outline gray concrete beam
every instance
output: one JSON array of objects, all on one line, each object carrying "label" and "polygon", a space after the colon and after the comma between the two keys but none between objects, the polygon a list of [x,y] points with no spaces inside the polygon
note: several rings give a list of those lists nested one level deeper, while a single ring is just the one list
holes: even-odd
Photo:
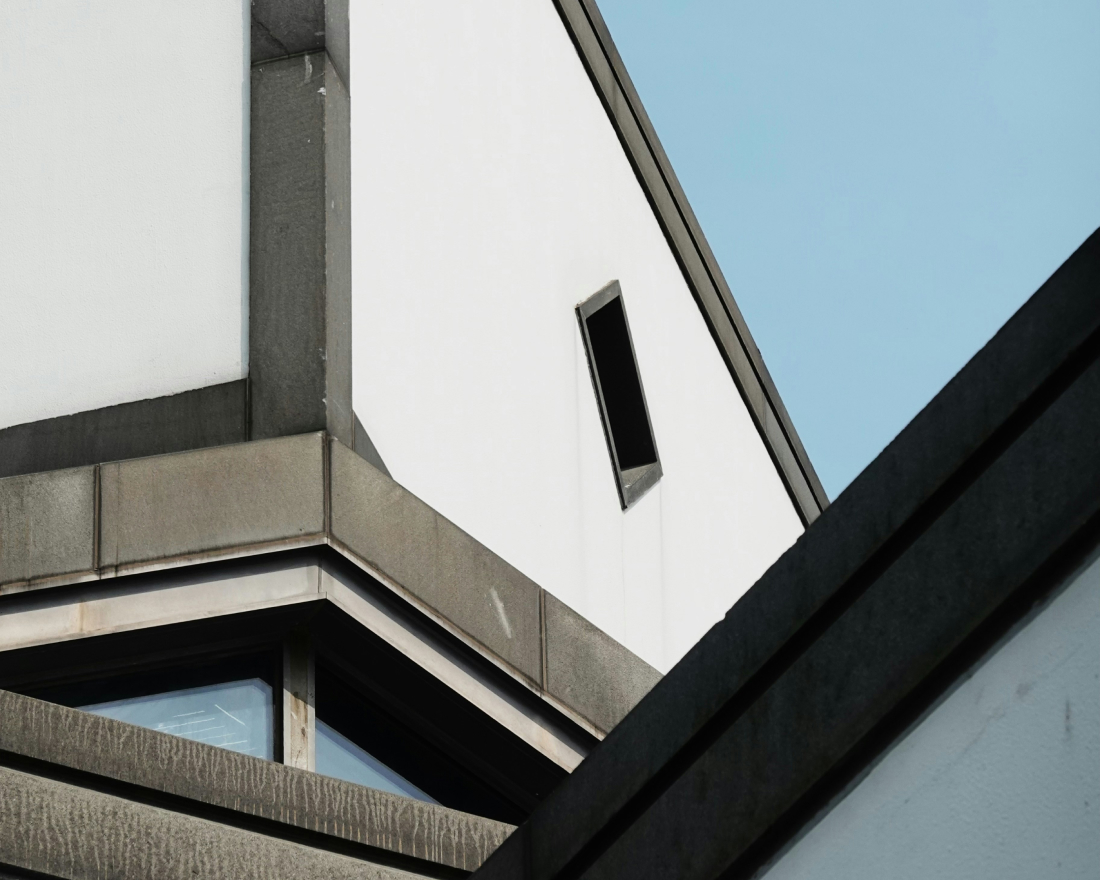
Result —
[{"label": "gray concrete beam", "polygon": [[536,683],[541,684],[541,647],[538,586],[417,498],[335,440],[331,442],[331,526],[333,538],[374,569],[491,650]]},{"label": "gray concrete beam", "polygon": [[322,434],[312,434],[101,465],[101,517],[100,566],[106,568],[324,534],[324,503],[324,442]]},{"label": "gray concrete beam", "polygon": [[95,516],[95,468],[87,467],[0,479],[0,585],[79,572],[89,572],[94,568]]},{"label": "gray concrete beam", "polygon": [[[1017,590],[1043,575],[1043,569],[1100,511],[1100,462],[1094,437],[1100,436],[1100,366],[1098,362],[949,508],[740,716],[582,876],[587,878],[650,877],[712,878],[734,865],[744,877],[757,865],[739,864],[759,839],[791,810],[813,813],[800,805],[804,797],[817,804],[827,799],[813,794],[814,787],[894,711]],[[1035,585],[1039,595],[1054,584]],[[875,737],[882,748],[892,740]]]},{"label": "gray concrete beam", "polygon": [[[898,693],[869,686],[881,671],[904,695],[952,645],[961,642],[1043,562],[1096,518],[1100,487],[1095,438],[1100,431],[1100,379],[1095,366],[1100,339],[1100,235],[1097,231],[751,589],[549,798],[482,871],[481,877],[549,880],[563,871],[575,877],[607,855],[591,876],[631,876],[630,864],[643,876],[660,876],[673,852],[684,858],[667,876],[686,876],[705,859],[733,863],[751,835],[766,834],[780,802],[765,803],[770,794],[812,790],[833,758],[815,747],[838,748],[828,735],[829,724],[862,724],[898,705]],[[840,717],[813,716],[831,710],[818,698],[849,684],[854,688]],[[706,792],[759,807],[760,820],[748,818],[731,801],[700,803]],[[786,669],[791,676],[784,696],[766,697]],[[685,830],[692,820],[713,836]],[[727,821],[716,837],[712,814]],[[781,769],[793,777],[782,785],[775,774]],[[724,734],[730,746],[708,748]],[[854,746],[850,726],[841,739]],[[806,721],[793,719],[804,704]]]},{"label": "gray concrete beam", "polygon": [[[202,814],[201,806],[220,808],[220,830],[203,825],[213,844],[233,848],[245,833],[228,827],[235,815],[250,828],[254,819],[265,820],[269,838],[298,829],[353,843],[408,859],[467,871],[475,869],[513,830],[509,825],[222,749],[0,690],[0,754],[19,756],[52,766],[54,775],[65,769],[93,775],[101,789],[109,780],[141,791],[173,796],[169,808]],[[111,836],[120,828],[110,820],[109,810],[123,808],[117,798],[101,801],[76,787],[25,778],[0,768],[6,775],[0,786],[0,861],[47,873],[64,868],[48,861],[47,843],[59,852],[72,845],[80,850],[101,834],[120,856],[138,863],[154,854],[144,846],[127,850]],[[195,855],[177,835],[200,820],[168,815],[160,826],[176,843],[176,856],[188,861]],[[132,804],[127,808],[138,840],[151,841],[148,807]],[[304,867],[289,845],[272,839],[251,842],[255,852],[284,851]],[[57,809],[59,838],[47,841],[36,824]],[[83,803],[91,811],[81,824],[65,818],[68,803]],[[12,837],[32,838],[29,849],[13,850]],[[24,796],[34,802],[34,808],[17,802]],[[92,859],[85,867],[105,864]]]},{"label": "gray concrete beam", "polygon": [[315,877],[352,880],[396,880],[417,875],[393,869],[90,790],[0,766],[0,863],[41,876],[80,880],[193,880],[197,877],[233,880]]},{"label": "gray concrete beam", "polygon": [[250,554],[305,543],[333,543],[366,570],[492,658],[597,734],[610,730],[660,677],[654,670],[333,437],[315,433],[103,464],[96,468],[44,473],[0,480],[0,587],[9,591],[36,579],[78,580],[205,561],[213,557]]},{"label": "gray concrete beam", "polygon": [[96,464],[100,462],[140,457],[247,441],[246,380],[242,379],[171,395],[132,402],[0,429],[0,477]]},{"label": "gray concrete beam", "polygon": [[251,74],[250,335],[251,438],[258,439],[324,430],[351,445],[355,442],[351,402],[350,111],[348,94],[325,51],[255,65]]},{"label": "gray concrete beam", "polygon": [[591,721],[603,732],[611,731],[662,677],[659,673],[631,652],[549,593],[544,593],[546,691]]}]

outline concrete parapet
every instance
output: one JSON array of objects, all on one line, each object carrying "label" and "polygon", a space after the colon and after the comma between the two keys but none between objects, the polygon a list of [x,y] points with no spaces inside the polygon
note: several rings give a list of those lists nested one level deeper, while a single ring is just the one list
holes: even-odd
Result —
[{"label": "concrete parapet", "polygon": [[95,522],[95,468],[85,467],[0,479],[0,585],[80,572],[88,572],[94,568]]}]

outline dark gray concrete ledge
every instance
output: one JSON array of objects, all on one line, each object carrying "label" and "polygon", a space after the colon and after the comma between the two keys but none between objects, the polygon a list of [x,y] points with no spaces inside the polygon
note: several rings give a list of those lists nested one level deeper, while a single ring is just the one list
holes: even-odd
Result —
[{"label": "dark gray concrete ledge", "polygon": [[310,545],[330,545],[419,611],[426,612],[526,686],[601,734],[613,727],[660,677],[651,667],[543,591],[540,587],[333,437],[313,433],[0,480],[0,595]]},{"label": "dark gray concrete ledge", "polygon": [[348,0],[251,0],[251,60],[253,64],[293,55],[324,50],[329,54],[338,73],[345,84],[349,83],[350,62],[348,12]]},{"label": "dark gray concrete ledge", "polygon": [[631,162],[712,335],[800,517],[806,525],[811,524],[828,504],[828,499],[713,254],[627,72],[594,0],[554,0],[554,3]]},{"label": "dark gray concrete ledge", "polygon": [[[477,868],[512,831],[512,826],[248,756],[0,690],[0,774],[8,813],[15,798],[11,786],[39,798],[40,808],[53,810],[80,801],[89,808],[115,814],[134,810],[135,821],[150,822],[145,811],[155,806],[163,824],[174,829],[202,820],[207,832],[228,843],[246,832],[274,839],[252,847],[284,847],[283,839],[314,850],[327,850],[420,874],[454,877]],[[0,822],[0,838],[15,836],[35,837],[41,831],[27,825],[31,817],[24,806]],[[109,836],[118,827],[109,822],[63,829],[79,849],[81,837]],[[42,865],[31,852],[15,862],[22,867],[50,873],[57,865]],[[140,861],[144,854],[129,852],[129,858]]]},{"label": "dark gray concrete ledge", "polygon": [[539,879],[587,877],[748,877],[788,840],[1038,603],[1100,539],[1100,326],[1100,237],[1097,231],[1077,251],[786,553],[487,862],[478,877]]},{"label": "dark gray concrete ledge", "polygon": [[124,459],[241,442],[247,439],[247,380],[243,379],[166,396],[126,403],[0,429],[0,477],[89,465],[104,461]]}]

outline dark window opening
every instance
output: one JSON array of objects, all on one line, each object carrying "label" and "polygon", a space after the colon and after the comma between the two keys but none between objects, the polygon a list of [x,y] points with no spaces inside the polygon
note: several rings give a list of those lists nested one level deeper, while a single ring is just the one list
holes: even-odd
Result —
[{"label": "dark window opening", "polygon": [[619,283],[613,282],[577,308],[594,385],[623,508],[627,508],[661,477],[661,469]]},{"label": "dark window opening", "polygon": [[513,822],[521,821],[526,816],[481,780],[411,727],[401,723],[324,666],[317,667],[317,772],[471,813]]}]

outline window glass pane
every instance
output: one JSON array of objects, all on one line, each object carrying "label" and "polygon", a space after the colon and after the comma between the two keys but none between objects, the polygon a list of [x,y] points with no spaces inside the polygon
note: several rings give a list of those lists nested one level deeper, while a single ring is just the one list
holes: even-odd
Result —
[{"label": "window glass pane", "polygon": [[316,769],[319,773],[370,787],[432,803],[438,802],[328,725],[317,719],[316,724]]},{"label": "window glass pane", "polygon": [[82,706],[83,710],[129,723],[267,759],[273,760],[273,704],[271,687],[261,679],[252,679]]}]

